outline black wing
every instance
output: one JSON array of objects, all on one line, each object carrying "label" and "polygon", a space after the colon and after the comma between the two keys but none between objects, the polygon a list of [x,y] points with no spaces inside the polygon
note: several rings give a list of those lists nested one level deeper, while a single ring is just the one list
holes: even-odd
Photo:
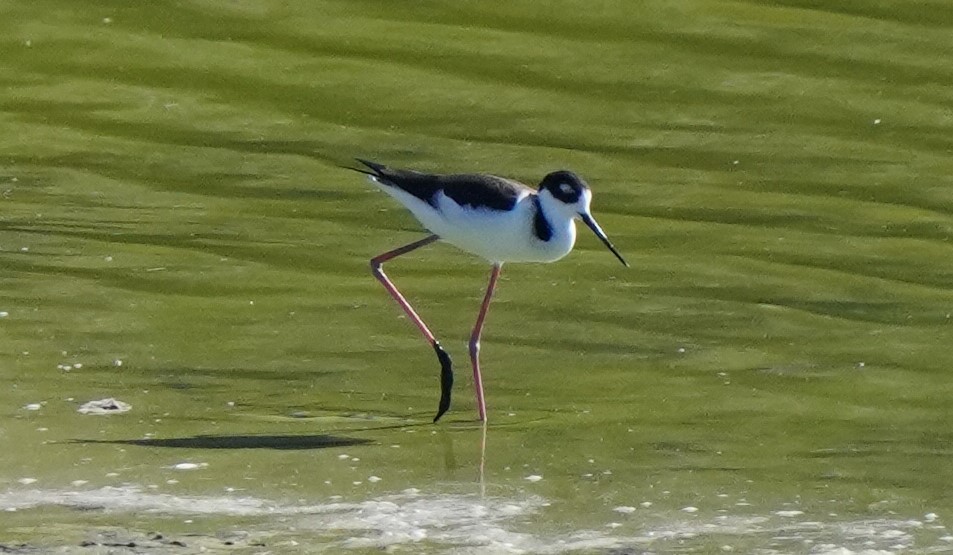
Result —
[{"label": "black wing", "polygon": [[481,207],[499,210],[509,210],[513,208],[520,196],[533,191],[527,187],[517,182],[491,175],[481,174],[435,175],[409,170],[397,169],[362,159],[356,159],[371,170],[355,169],[377,179],[381,183],[403,190],[435,207],[437,202],[437,193],[441,191],[461,206],[466,205],[477,208]]}]

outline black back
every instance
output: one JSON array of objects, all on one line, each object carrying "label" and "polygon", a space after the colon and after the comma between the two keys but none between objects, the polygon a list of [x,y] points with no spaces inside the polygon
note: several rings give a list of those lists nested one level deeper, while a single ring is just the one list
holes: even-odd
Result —
[{"label": "black back", "polygon": [[441,191],[459,205],[477,208],[481,207],[498,210],[511,210],[521,195],[532,191],[528,187],[513,181],[490,175],[478,174],[439,175],[392,168],[365,160],[357,159],[371,170],[355,170],[372,176],[385,185],[396,187],[426,202],[436,208],[437,193]]}]

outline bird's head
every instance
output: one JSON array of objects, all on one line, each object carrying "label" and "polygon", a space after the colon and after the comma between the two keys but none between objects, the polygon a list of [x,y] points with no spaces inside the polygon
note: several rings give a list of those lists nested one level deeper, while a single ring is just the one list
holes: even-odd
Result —
[{"label": "bird's head", "polygon": [[562,216],[568,218],[578,218],[586,224],[604,244],[626,267],[630,266],[618,252],[592,216],[590,208],[592,193],[585,181],[571,171],[561,170],[547,174],[540,184],[538,191],[540,201],[544,203],[547,209],[555,210]]}]

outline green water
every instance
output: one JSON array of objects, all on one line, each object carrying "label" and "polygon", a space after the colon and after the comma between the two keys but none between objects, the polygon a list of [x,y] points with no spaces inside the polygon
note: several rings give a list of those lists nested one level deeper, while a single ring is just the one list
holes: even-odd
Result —
[{"label": "green water", "polygon": [[[91,2],[41,1],[0,3],[0,510],[0,545],[75,550],[113,529],[136,537],[158,531],[195,548],[282,552],[361,551],[694,552],[940,551],[953,545],[953,408],[953,244],[953,5],[932,1],[544,2]],[[424,235],[409,214],[343,165],[357,156],[433,172],[489,171],[535,184],[547,171],[569,167],[593,185],[593,213],[633,267],[626,270],[584,229],[573,254],[554,265],[507,265],[488,319],[482,355],[490,421],[483,443],[466,362],[466,342],[490,267],[448,246],[432,245],[386,267],[454,357],[459,369],[453,410],[437,425],[429,424],[439,397],[434,355],[368,271],[368,258]],[[132,404],[129,413],[101,417],[78,414],[80,404],[107,396]],[[403,515],[404,528],[376,518],[386,506],[437,511],[428,525]],[[275,511],[236,511],[242,500],[259,500]],[[484,509],[495,519],[492,528],[477,527]]]}]

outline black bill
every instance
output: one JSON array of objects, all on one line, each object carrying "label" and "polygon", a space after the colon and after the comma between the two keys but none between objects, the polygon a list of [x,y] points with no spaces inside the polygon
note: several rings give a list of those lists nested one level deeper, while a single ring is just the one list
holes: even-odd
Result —
[{"label": "black bill", "polygon": [[629,267],[629,265],[615,248],[606,235],[589,213],[579,213],[582,220],[617,258],[627,267]]}]

